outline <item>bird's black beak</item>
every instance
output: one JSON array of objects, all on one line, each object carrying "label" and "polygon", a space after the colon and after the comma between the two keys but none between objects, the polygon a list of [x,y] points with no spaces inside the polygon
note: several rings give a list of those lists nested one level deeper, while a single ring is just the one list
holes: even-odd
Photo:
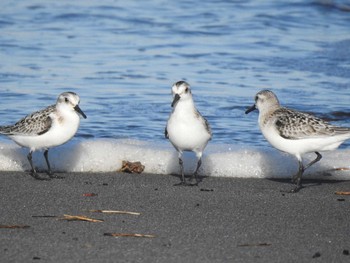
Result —
[{"label": "bird's black beak", "polygon": [[180,99],[180,95],[179,94],[175,94],[173,101],[171,105],[171,107],[174,107],[179,100]]},{"label": "bird's black beak", "polygon": [[79,105],[76,105],[74,108],[74,110],[78,113],[85,119],[88,117],[84,114],[84,112],[80,109]]},{"label": "bird's black beak", "polygon": [[257,109],[255,104],[249,108],[245,111],[245,114],[247,114]]}]

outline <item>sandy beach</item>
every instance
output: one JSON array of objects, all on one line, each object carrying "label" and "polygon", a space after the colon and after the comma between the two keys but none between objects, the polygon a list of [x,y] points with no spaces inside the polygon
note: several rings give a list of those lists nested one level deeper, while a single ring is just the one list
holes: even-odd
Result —
[{"label": "sandy beach", "polygon": [[[47,181],[36,181],[26,173],[16,172],[1,172],[0,235],[1,262],[313,262],[350,262],[350,196],[334,194],[338,191],[350,191],[350,181],[305,181],[305,188],[296,194],[283,193],[279,190],[289,190],[292,186],[289,181],[280,181],[264,179],[204,178],[198,187],[184,187],[174,186],[180,179],[175,176],[145,174],[105,173],[101,174],[85,173],[62,174],[66,178]],[[64,219],[64,215],[80,215],[103,222],[71,221]],[[118,214],[95,212],[90,210],[113,210],[135,212],[140,214]],[[139,237],[127,236],[113,237],[112,234],[135,234],[146,235]]]}]

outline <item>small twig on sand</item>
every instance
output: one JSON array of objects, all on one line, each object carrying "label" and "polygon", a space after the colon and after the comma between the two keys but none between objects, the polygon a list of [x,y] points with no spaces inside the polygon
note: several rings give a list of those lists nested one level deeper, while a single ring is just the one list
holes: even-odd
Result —
[{"label": "small twig on sand", "polygon": [[350,195],[350,192],[348,191],[336,191],[335,194],[338,195]]},{"label": "small twig on sand", "polygon": [[31,217],[36,218],[55,218],[58,216],[52,215],[34,215]]},{"label": "small twig on sand", "polygon": [[31,226],[25,225],[0,225],[0,230],[1,228],[14,229],[23,229],[28,228]]},{"label": "small twig on sand", "polygon": [[237,246],[240,247],[248,247],[263,246],[270,246],[273,244],[267,243],[257,243],[255,244],[241,244]]},{"label": "small twig on sand", "polygon": [[104,236],[121,237],[133,237],[150,238],[154,238],[157,236],[153,235],[145,234],[129,233],[104,233]]},{"label": "small twig on sand", "polygon": [[77,221],[81,221],[96,222],[103,222],[103,220],[98,219],[94,219],[83,216],[75,216],[64,214],[64,217],[63,218],[59,218],[59,220]]},{"label": "small twig on sand", "polygon": [[349,171],[350,169],[350,168],[346,167],[338,167],[340,168],[336,168],[332,170],[339,171]]},{"label": "small twig on sand", "polygon": [[88,210],[88,212],[106,213],[107,214],[121,214],[136,215],[141,215],[141,213],[135,212],[124,211],[114,210]]}]

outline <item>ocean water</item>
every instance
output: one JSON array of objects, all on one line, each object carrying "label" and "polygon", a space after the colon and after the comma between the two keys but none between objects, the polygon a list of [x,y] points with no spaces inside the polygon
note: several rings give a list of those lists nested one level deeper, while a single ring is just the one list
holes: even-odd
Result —
[{"label": "ocean water", "polygon": [[[171,86],[175,81],[184,80],[190,83],[198,109],[210,122],[213,132],[213,138],[205,152],[201,174],[217,176],[261,177],[286,177],[298,169],[295,159],[272,148],[262,136],[257,125],[257,113],[245,115],[244,110],[253,103],[254,94],[262,89],[271,89],[276,93],[283,105],[315,114],[340,126],[350,126],[350,2],[325,0],[313,1],[256,1],[191,1],[187,0],[169,1],[156,0],[146,1],[41,1],[37,0],[15,1],[3,0],[0,11],[0,125],[12,124],[29,113],[54,103],[58,95],[64,91],[76,91],[81,97],[81,107],[89,118],[82,120],[77,136],[68,144],[50,151],[50,157],[57,171],[113,171],[119,169],[123,159],[145,162],[146,172],[161,173],[178,173],[178,165],[175,151],[164,137],[164,128],[171,109]],[[336,151],[324,154],[322,161],[309,171],[310,175],[331,178],[350,178],[350,172],[344,171],[323,172],[349,166],[348,156],[350,145],[347,141]],[[0,170],[28,170],[25,150],[4,137],[0,137]],[[194,155],[186,154],[186,170],[191,173],[195,166]],[[34,162],[44,168],[43,156],[38,153]]]}]

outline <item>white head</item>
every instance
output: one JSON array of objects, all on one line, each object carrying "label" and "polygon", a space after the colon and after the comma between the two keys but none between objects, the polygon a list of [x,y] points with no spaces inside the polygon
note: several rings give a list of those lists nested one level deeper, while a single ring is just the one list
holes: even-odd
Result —
[{"label": "white head", "polygon": [[57,100],[56,107],[62,109],[75,112],[79,114],[84,118],[86,118],[86,116],[79,106],[80,100],[79,96],[76,93],[72,92],[65,92],[61,94],[60,94]]},{"label": "white head", "polygon": [[259,92],[258,92],[255,97],[255,104],[251,107],[248,109],[247,109],[245,113],[247,114],[256,109],[258,109],[260,113],[261,112],[266,112],[280,107],[280,104],[277,97],[272,91],[267,90],[263,90]]},{"label": "white head", "polygon": [[177,81],[172,87],[172,92],[173,98],[172,107],[175,107],[177,103],[181,100],[181,101],[192,100],[192,96],[190,86],[187,82],[183,81]]}]

